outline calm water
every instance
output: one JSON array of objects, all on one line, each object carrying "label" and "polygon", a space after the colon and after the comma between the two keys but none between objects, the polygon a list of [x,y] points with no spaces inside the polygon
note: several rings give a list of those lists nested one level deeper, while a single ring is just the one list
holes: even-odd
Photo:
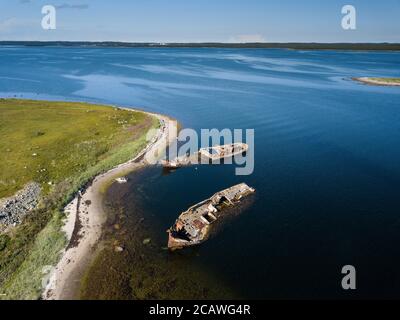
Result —
[{"label": "calm water", "polygon": [[[400,297],[400,88],[365,86],[348,80],[354,76],[400,76],[400,53],[227,49],[134,49],[32,48],[2,47],[0,51],[0,95],[40,99],[62,99],[88,101],[136,107],[171,115],[189,128],[255,128],[255,173],[245,177],[235,176],[233,166],[186,168],[164,177],[157,168],[143,173],[146,177],[139,185],[130,185],[127,199],[134,197],[157,222],[155,231],[162,235],[182,210],[221,189],[242,181],[257,188],[255,204],[216,237],[199,248],[186,262],[187,269],[200,266],[224,285],[234,288],[241,296],[253,298],[368,297]],[[353,264],[357,270],[357,291],[347,293],[341,289],[341,267],[347,264]],[[129,203],[122,204],[129,210]]]}]

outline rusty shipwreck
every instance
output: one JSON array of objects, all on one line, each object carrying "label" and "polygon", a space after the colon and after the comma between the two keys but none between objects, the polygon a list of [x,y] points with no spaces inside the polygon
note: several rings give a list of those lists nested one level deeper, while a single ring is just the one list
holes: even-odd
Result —
[{"label": "rusty shipwreck", "polygon": [[243,198],[255,192],[255,190],[244,183],[239,184],[216,193],[208,199],[194,205],[180,215],[171,228],[167,230],[168,234],[168,248],[172,250],[182,248],[199,244],[208,239],[211,225],[221,217],[224,213],[225,208],[234,206],[239,204]]},{"label": "rusty shipwreck", "polygon": [[228,158],[230,158],[240,154],[244,154],[248,151],[249,147],[246,143],[233,143],[231,144],[221,145],[205,148],[201,148],[198,152],[188,155],[181,156],[171,160],[165,160],[161,161],[161,165],[165,168],[170,169],[175,169],[179,168],[193,164],[207,164],[211,163]]}]

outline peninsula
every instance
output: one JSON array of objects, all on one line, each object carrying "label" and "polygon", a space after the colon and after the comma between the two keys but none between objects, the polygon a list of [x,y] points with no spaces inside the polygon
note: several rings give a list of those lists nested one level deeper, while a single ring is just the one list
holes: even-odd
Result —
[{"label": "peninsula", "polygon": [[360,77],[356,78],[353,78],[353,80],[366,84],[370,85],[387,86],[400,86],[400,78],[389,78],[367,77]]},{"label": "peninsula", "polygon": [[[77,275],[88,259],[101,233],[103,218],[101,204],[101,195],[103,183],[107,183],[139,165],[144,165],[143,155],[157,148],[163,148],[167,137],[166,132],[169,125],[176,127],[175,122],[166,117],[135,110],[86,103],[41,101],[10,99],[0,99],[0,128],[2,135],[0,173],[0,299],[37,299],[46,291],[45,297],[51,298],[59,292],[63,292],[65,281],[72,275]],[[68,269],[63,268],[64,264],[68,264]],[[77,202],[81,204],[81,211]]]}]

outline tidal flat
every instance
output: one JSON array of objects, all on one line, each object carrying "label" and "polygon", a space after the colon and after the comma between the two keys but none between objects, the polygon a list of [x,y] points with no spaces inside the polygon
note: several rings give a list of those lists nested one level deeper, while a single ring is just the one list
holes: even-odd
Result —
[{"label": "tidal flat", "polygon": [[83,279],[80,296],[81,299],[205,299],[238,299],[242,296],[228,285],[221,285],[221,279],[216,278],[203,264],[193,265],[187,261],[195,259],[200,253],[197,248],[176,252],[169,252],[166,246],[167,234],[157,217],[148,212],[144,206],[140,191],[138,197],[128,194],[130,188],[140,188],[142,181],[148,177],[149,171],[154,172],[161,169],[157,168],[139,169],[129,175],[129,183],[124,185],[113,184],[105,194],[104,203],[108,218],[104,229],[100,247],[97,256]]}]

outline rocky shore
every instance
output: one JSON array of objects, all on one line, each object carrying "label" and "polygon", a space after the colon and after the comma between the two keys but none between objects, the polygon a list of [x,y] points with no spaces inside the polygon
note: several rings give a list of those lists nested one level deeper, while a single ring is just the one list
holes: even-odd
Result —
[{"label": "rocky shore", "polygon": [[0,230],[9,226],[19,224],[26,215],[31,211],[36,208],[39,201],[39,197],[41,192],[40,184],[32,182],[28,184],[20,191],[15,195],[6,199],[0,200]]}]

